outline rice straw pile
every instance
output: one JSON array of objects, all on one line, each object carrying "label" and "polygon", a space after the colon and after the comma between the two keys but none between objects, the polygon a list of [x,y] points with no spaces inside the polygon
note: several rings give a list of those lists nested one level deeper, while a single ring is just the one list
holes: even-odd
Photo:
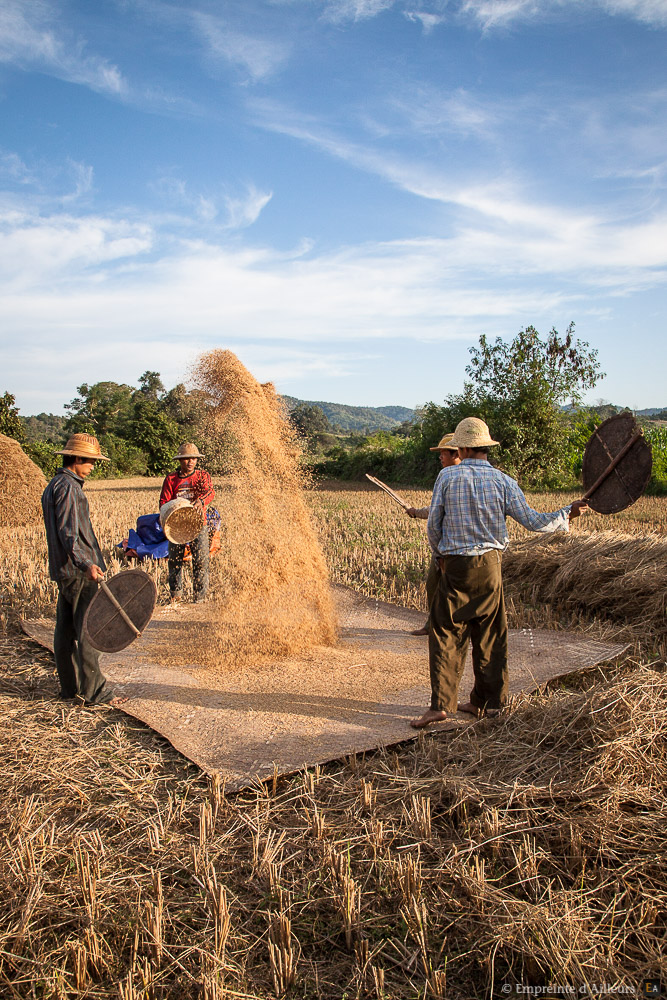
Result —
[{"label": "rice straw pile", "polygon": [[634,627],[652,650],[664,656],[667,648],[667,538],[659,535],[638,536],[611,531],[573,535],[557,533],[512,542],[503,559],[503,579],[508,590],[517,589],[524,599],[550,603],[552,607],[598,615]]},{"label": "rice straw pile", "polygon": [[260,385],[230,351],[216,350],[201,356],[194,370],[192,380],[208,401],[208,433],[203,451],[223,456],[228,478],[215,503],[221,514],[222,557],[213,564],[212,592],[216,604],[213,627],[197,639],[199,660],[210,666],[224,667],[264,657],[294,654],[318,644],[332,644],[336,627],[326,564],[303,497],[304,481],[298,464],[299,450],[272,385]]},{"label": "rice straw pile", "polygon": [[42,472],[25,453],[17,441],[0,433],[0,465],[2,472],[0,479],[0,527],[22,527],[32,522],[42,519],[41,496],[47,484]]}]

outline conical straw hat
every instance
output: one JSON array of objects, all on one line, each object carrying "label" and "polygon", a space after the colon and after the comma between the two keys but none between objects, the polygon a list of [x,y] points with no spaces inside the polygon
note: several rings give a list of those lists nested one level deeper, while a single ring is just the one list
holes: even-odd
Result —
[{"label": "conical straw hat", "polygon": [[200,453],[196,445],[190,442],[184,442],[180,445],[178,454],[174,456],[175,459],[188,458],[194,458],[203,459],[205,456]]},{"label": "conical straw hat", "polygon": [[449,444],[458,448],[481,448],[500,444],[491,438],[488,426],[481,418],[469,417],[459,422]]},{"label": "conical straw hat", "polygon": [[451,444],[452,439],[454,435],[451,433],[444,435],[436,447],[429,448],[429,450],[434,452],[446,449],[455,451],[458,450],[458,446]]},{"label": "conical straw hat", "polygon": [[96,437],[85,433],[76,433],[69,438],[64,448],[55,452],[57,454],[87,458],[93,458],[97,460],[109,461],[109,458],[101,453],[100,445]]}]

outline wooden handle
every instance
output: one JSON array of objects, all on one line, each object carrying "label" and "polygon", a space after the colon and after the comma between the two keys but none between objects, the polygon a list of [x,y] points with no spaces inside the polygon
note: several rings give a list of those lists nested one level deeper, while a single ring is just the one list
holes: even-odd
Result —
[{"label": "wooden handle", "polygon": [[120,614],[124,621],[131,629],[137,637],[141,636],[141,632],[136,627],[116,598],[104,580],[100,580],[100,585],[103,591]]},{"label": "wooden handle", "polygon": [[589,499],[617,466],[634,445],[643,435],[643,430],[640,430],[624,445],[620,452],[616,455],[607,468],[598,478],[593,485],[589,488],[581,499],[585,501]]},{"label": "wooden handle", "polygon": [[405,510],[409,509],[408,504],[404,501],[390,488],[380,480],[367,473],[365,474],[366,478],[385,492],[397,503]]}]

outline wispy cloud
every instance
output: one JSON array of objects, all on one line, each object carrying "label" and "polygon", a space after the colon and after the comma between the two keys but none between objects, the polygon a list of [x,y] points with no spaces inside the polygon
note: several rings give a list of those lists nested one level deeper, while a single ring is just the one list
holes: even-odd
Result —
[{"label": "wispy cloud", "polygon": [[93,169],[90,165],[68,158],[62,162],[49,162],[39,161],[28,163],[16,153],[0,150],[0,181],[5,189],[0,194],[0,198],[7,203],[11,200],[11,190],[17,190],[22,199],[29,195],[43,206],[70,204],[79,201],[93,189]]},{"label": "wispy cloud", "polygon": [[[172,225],[92,216],[76,218],[66,214],[38,215],[28,207],[0,215],[0,328],[12,333],[5,377],[11,387],[30,366],[32,384],[52,385],[53,346],[66,340],[90,378],[126,379],[150,366],[157,351],[166,381],[177,381],[194,354],[211,346],[230,346],[264,379],[279,378],[286,384],[306,375],[344,376],[361,368],[360,356],[373,349],[387,357],[388,341],[441,343],[505,333],[524,321],[547,327],[556,317],[599,313],[601,295],[626,296],[642,289],[665,285],[667,261],[667,212],[640,221],[611,220],[591,214],[565,215],[556,208],[526,205],[504,190],[459,191],[459,207],[468,206],[448,236],[363,243],[326,252],[304,245],[291,254],[221,236],[218,240],[180,236]],[[253,214],[249,205],[240,214]]]},{"label": "wispy cloud", "polygon": [[82,287],[91,282],[96,285],[109,279],[111,273],[105,268],[147,253],[151,248],[154,239],[151,228],[146,224],[115,220],[97,216],[75,217],[68,215],[54,215],[43,217],[27,206],[23,212],[14,210],[0,212],[0,271],[3,276],[4,293],[10,296],[21,296],[27,288],[46,290],[56,278],[63,288]]},{"label": "wispy cloud", "polygon": [[217,60],[222,60],[246,72],[254,83],[273,75],[285,64],[289,57],[291,46],[284,41],[238,31],[226,23],[223,19],[195,11],[192,22],[206,45],[209,56]]},{"label": "wispy cloud", "polygon": [[[547,15],[562,15],[566,16],[575,10],[579,13],[586,13],[581,0],[461,0],[460,9],[461,13],[472,18],[484,28],[488,30],[522,20],[533,19]],[[667,25],[667,0],[591,0],[589,7],[594,8],[614,16],[626,16],[654,26]]]},{"label": "wispy cloud", "polygon": [[194,191],[184,179],[171,176],[163,176],[151,186],[165,204],[187,213],[182,219],[183,225],[190,225],[194,220],[206,224],[214,224],[217,228],[225,230],[240,230],[251,226],[259,217],[262,211],[272,198],[272,192],[262,192],[250,182],[240,194],[223,191],[202,193]]},{"label": "wispy cloud", "polygon": [[101,57],[87,53],[85,43],[79,39],[68,36],[58,30],[53,5],[36,0],[4,0],[0,13],[0,61],[28,69],[36,69],[68,81],[85,85],[96,91],[119,97],[127,96],[129,87],[118,67]]},{"label": "wispy cloud", "polygon": [[429,33],[434,27],[458,15],[471,19],[486,31],[504,27],[514,23],[548,16],[559,17],[570,17],[573,12],[583,16],[593,11],[603,12],[613,16],[625,16],[653,26],[667,25],[667,0],[585,0],[525,0],[433,0],[417,3],[413,0],[325,0],[323,17],[336,22],[365,20],[376,16],[392,8],[402,8],[405,17],[422,24],[425,33]]},{"label": "wispy cloud", "polygon": [[421,23],[425,35],[429,34],[435,27],[444,22],[445,19],[443,15],[416,10],[409,10],[404,12],[405,17],[411,21]]},{"label": "wispy cloud", "polygon": [[391,8],[395,5],[396,0],[326,0],[323,17],[333,22],[354,21],[359,21],[371,18]]},{"label": "wispy cloud", "polygon": [[248,227],[256,221],[264,208],[272,198],[272,194],[259,191],[253,185],[249,185],[244,197],[233,197],[227,196],[225,200],[228,216],[228,226],[232,229],[239,229]]}]

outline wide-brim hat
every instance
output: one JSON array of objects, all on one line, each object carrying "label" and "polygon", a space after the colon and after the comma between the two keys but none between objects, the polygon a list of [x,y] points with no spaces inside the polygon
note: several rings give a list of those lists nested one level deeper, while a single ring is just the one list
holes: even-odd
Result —
[{"label": "wide-brim hat", "polygon": [[499,443],[491,438],[488,426],[484,421],[479,418],[473,417],[468,417],[460,421],[455,430],[450,442],[450,446],[455,446],[458,448],[480,448],[499,445]]},{"label": "wide-brim hat", "polygon": [[200,453],[196,445],[191,442],[184,442],[180,445],[178,454],[174,456],[175,459],[188,458],[192,458],[203,459],[205,456]]},{"label": "wide-brim hat", "polygon": [[102,454],[97,437],[84,433],[76,433],[69,438],[64,448],[56,451],[57,454],[86,458],[92,458],[96,460],[111,461],[108,457]]},{"label": "wide-brim hat", "polygon": [[451,444],[452,439],[454,435],[451,433],[444,435],[436,447],[429,448],[429,450],[434,452],[439,451],[445,449],[457,451],[459,446]]}]

